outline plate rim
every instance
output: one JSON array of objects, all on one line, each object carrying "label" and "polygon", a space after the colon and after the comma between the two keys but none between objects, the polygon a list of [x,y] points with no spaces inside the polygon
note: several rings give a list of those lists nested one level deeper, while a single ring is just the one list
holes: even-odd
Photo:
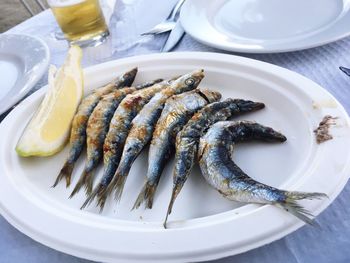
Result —
[{"label": "plate rim", "polygon": [[[20,88],[19,91],[21,92],[14,94],[16,95],[9,97],[7,93],[2,99],[7,101],[4,106],[0,106],[0,115],[7,111],[16,104],[27,95],[29,91],[33,89],[33,88],[44,75],[48,67],[50,61],[50,57],[51,57],[49,48],[47,44],[39,37],[26,34],[10,33],[5,33],[0,36],[0,39],[9,37],[14,38],[21,38],[22,41],[24,38],[33,40],[40,44],[44,51],[45,55],[42,60],[38,65],[40,66],[36,69],[36,73],[33,78],[29,79],[26,83],[29,83],[25,89]],[[17,89],[16,84],[9,90]],[[24,76],[19,76],[16,81],[17,81]],[[21,59],[23,57],[18,57]],[[24,59],[24,63],[26,63]],[[32,69],[27,69],[30,70]]]},{"label": "plate rim", "polygon": [[[178,52],[174,53],[145,55],[115,60],[100,64],[87,68],[84,72],[88,74],[97,70],[114,66],[115,67],[119,64],[131,64],[136,61],[141,60],[150,60],[155,58],[162,58],[166,59],[168,57],[175,59],[187,59],[190,57],[200,58],[204,60],[215,61],[233,61],[239,64],[245,62],[254,67],[267,66],[271,69],[278,69],[278,71],[284,71],[306,81],[316,87],[336,101],[340,109],[346,117],[347,124],[349,124],[349,117],[342,105],[331,94],[316,83],[299,74],[272,64],[252,59],[237,56],[205,52]],[[15,220],[2,204],[3,200],[0,200],[0,210],[2,215],[13,225],[22,232],[36,240],[42,243],[60,251],[88,259],[101,260],[101,255],[94,257],[93,254],[75,250],[62,244],[58,244],[53,241],[42,236],[32,233]],[[167,262],[178,261],[178,259],[197,260],[208,260],[244,252],[251,249],[281,238],[305,224],[299,222],[283,231],[264,239],[260,242],[245,246],[245,248],[238,251],[235,248],[231,250],[227,248],[222,251],[214,253],[212,252],[207,252],[210,254],[192,256],[192,258],[182,258],[178,256],[177,258],[166,259]],[[318,213],[330,204],[341,191],[345,185],[348,177],[344,176],[342,181],[338,183],[337,189],[334,195],[327,202],[323,202],[323,205],[318,207]],[[4,123],[10,122],[10,116],[14,115],[19,109],[18,107],[6,117],[0,125],[0,135],[3,131]],[[34,100],[39,94],[44,92],[44,90],[39,90],[32,95],[25,99],[23,103],[29,103],[30,100]],[[347,171],[350,170],[349,158],[346,167]],[[109,257],[102,260],[113,262],[116,260],[111,260]],[[263,206],[258,209],[268,210],[266,208],[271,206]],[[141,258],[146,261],[156,261],[153,259]],[[137,261],[137,256],[135,257],[128,261]],[[157,258],[157,260],[166,260],[163,258]],[[249,64],[251,63],[256,63],[255,65]]]},{"label": "plate rim", "polygon": [[[226,51],[243,53],[250,54],[264,54],[285,53],[298,51],[305,50],[326,45],[332,43],[350,36],[350,29],[348,32],[331,37],[331,38],[309,43],[309,44],[301,46],[276,48],[278,47],[257,49],[251,48],[247,48],[236,46],[232,47],[225,44],[225,42],[215,41],[215,38],[206,38],[200,37],[196,32],[199,30],[192,30],[188,23],[186,23],[186,17],[185,12],[189,5],[197,0],[187,0],[183,5],[180,12],[180,22],[186,33],[188,34],[197,41],[207,46]],[[350,10],[347,11],[350,12]]]}]

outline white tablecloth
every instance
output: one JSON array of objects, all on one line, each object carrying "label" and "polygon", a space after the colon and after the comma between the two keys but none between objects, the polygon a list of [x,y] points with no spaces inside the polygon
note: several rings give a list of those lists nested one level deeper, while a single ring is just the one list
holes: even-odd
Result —
[{"label": "white tablecloth", "polygon": [[[278,241],[243,254],[215,261],[216,262],[238,262],[260,263],[277,262],[290,263],[313,262],[323,263],[330,262],[350,262],[350,185],[349,182],[339,197],[316,219],[320,227],[306,226]],[[99,47],[85,50],[83,64],[86,66],[122,57],[148,53],[157,52],[165,41],[164,37],[148,37],[140,38],[139,33],[145,31],[166,17],[176,0],[167,1],[157,0],[117,0],[116,9],[109,21],[109,25],[112,36],[107,43]],[[350,113],[350,79],[338,70],[339,65],[350,66],[350,37],[328,45],[303,51],[277,54],[252,55],[236,54],[272,63],[297,72],[311,79],[322,86],[335,96]],[[0,217],[0,262],[17,262],[36,263],[47,262],[56,263],[89,262],[53,250],[38,243],[20,233]],[[56,41],[53,37],[53,33],[57,29],[57,25],[50,11],[45,11],[8,31],[8,33],[23,33],[38,36],[48,43],[51,53],[51,63],[59,66],[62,62],[67,50],[67,44],[63,41]],[[186,35],[174,51],[202,51],[223,52],[218,50],[205,46],[193,40],[190,36]],[[48,81],[46,75],[38,84],[35,89],[39,88]],[[113,11],[106,6],[107,14]]]}]

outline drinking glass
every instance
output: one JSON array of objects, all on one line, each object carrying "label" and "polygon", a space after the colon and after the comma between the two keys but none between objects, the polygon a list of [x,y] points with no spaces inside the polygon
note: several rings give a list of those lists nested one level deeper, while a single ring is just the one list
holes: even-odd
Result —
[{"label": "drinking glass", "polygon": [[82,47],[89,46],[96,46],[104,42],[108,36],[109,32],[98,0],[48,0],[48,3],[65,37],[71,45],[78,45]]}]

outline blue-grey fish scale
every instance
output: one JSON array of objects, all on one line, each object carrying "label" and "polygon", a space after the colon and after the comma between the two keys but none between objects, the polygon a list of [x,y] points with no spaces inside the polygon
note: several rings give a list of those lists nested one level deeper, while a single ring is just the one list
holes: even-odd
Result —
[{"label": "blue-grey fish scale", "polygon": [[211,124],[221,120],[225,120],[233,115],[234,113],[239,112],[239,108],[233,99],[226,99],[225,101],[219,102],[215,102],[206,106],[192,117],[184,127],[178,134],[176,138],[176,153],[175,158],[174,181],[175,184],[183,183],[186,179],[194,163],[195,157],[197,153],[199,139]]},{"label": "blue-grey fish scale", "polygon": [[108,131],[110,121],[117,107],[121,101],[126,95],[136,91],[136,88],[130,87],[132,88],[124,88],[113,92],[104,96],[98,104],[91,115],[88,122],[87,131],[87,164],[86,169],[88,170],[92,169],[102,156],[102,149],[105,138]]},{"label": "blue-grey fish scale", "polygon": [[147,144],[151,139],[156,123],[159,118],[167,99],[175,94],[179,94],[196,88],[204,76],[203,70],[196,70],[188,74],[182,76],[176,80],[167,88],[158,93],[149,101],[132,121],[132,127],[126,141],[120,163],[116,173],[119,176],[127,176],[133,162]]},{"label": "blue-grey fish scale", "polygon": [[[265,129],[266,127],[256,123],[244,121],[238,122],[223,121],[214,124],[200,140],[199,150],[198,154],[200,167],[203,175],[208,183],[229,199],[242,202],[253,203],[268,203],[272,204],[278,202],[283,202],[286,198],[285,192],[256,181],[243,172],[231,159],[232,145],[238,142],[252,140],[256,138],[261,139],[273,140],[274,135],[277,140],[283,141],[284,136],[278,133],[274,134],[272,129]],[[264,132],[267,137],[264,137]]]},{"label": "blue-grey fish scale", "polygon": [[[191,117],[194,113],[209,103],[219,100],[221,97],[220,93],[208,90],[201,91],[197,89],[192,91],[191,91],[174,96],[167,100],[166,104],[158,121],[153,136],[149,152],[148,164],[147,181],[148,185],[153,185],[157,184],[166,163],[174,149],[175,138],[177,134]],[[203,93],[206,97],[205,99],[201,93]]]},{"label": "blue-grey fish scale", "polygon": [[115,111],[120,103],[127,95],[132,93],[136,91],[153,85],[163,80],[157,78],[156,80],[145,82],[135,86],[136,87],[128,87],[116,90],[108,94],[103,96],[93,111],[88,121],[87,128],[87,161],[86,170],[89,171],[95,167],[98,163],[102,157],[103,151],[102,151],[104,141],[109,128],[109,125]]},{"label": "blue-grey fish scale", "polygon": [[104,174],[101,183],[109,183],[114,174],[119,162],[126,138],[128,134],[131,127],[131,123],[134,118],[137,114],[142,108],[156,93],[165,88],[169,86],[169,81],[164,81],[150,87],[136,92],[128,95],[124,98],[115,112],[110,123],[109,131],[107,133],[103,148],[104,154]]},{"label": "blue-grey fish scale", "polygon": [[70,150],[68,158],[68,163],[74,163],[78,158],[85,144],[86,140],[86,131],[88,120],[91,114],[103,95],[105,95],[113,91],[113,90],[122,88],[126,86],[130,86],[135,78],[137,72],[136,68],[125,73],[114,80],[110,83],[102,87],[95,89],[89,96],[85,97],[78,108],[77,112],[74,117],[72,124],[70,139]]},{"label": "blue-grey fish scale", "polygon": [[212,103],[206,106],[195,114],[178,134],[176,140],[176,152],[175,159],[174,182],[176,184],[184,183],[190,172],[194,164],[195,158],[197,154],[199,140],[211,125],[217,122],[226,120],[236,115],[261,109],[264,107],[264,103],[255,102],[248,100],[229,98],[223,101]]}]

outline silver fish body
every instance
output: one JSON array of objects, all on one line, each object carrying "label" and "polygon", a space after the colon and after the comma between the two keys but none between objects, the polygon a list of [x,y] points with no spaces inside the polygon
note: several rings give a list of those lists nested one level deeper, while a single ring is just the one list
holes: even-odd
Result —
[{"label": "silver fish body", "polygon": [[85,185],[87,193],[91,193],[92,189],[93,176],[92,171],[98,166],[103,154],[103,145],[109,126],[109,124],[114,113],[120,102],[128,95],[138,90],[146,88],[163,80],[157,79],[155,80],[140,84],[133,87],[128,87],[116,90],[108,94],[103,96],[94,109],[88,120],[86,132],[87,136],[87,161],[83,172],[70,197],[77,193],[83,185]]},{"label": "silver fish body", "polygon": [[171,97],[166,103],[161,115],[157,123],[152,139],[149,152],[148,163],[147,180],[138,197],[133,208],[137,208],[144,202],[146,202],[146,207],[151,209],[153,202],[153,197],[163,170],[167,161],[174,150],[175,139],[177,134],[191,117],[194,113],[209,103],[220,100],[221,94],[213,91],[197,89]]},{"label": "silver fish body", "polygon": [[[104,172],[100,183],[107,187],[116,170],[117,169],[126,138],[131,127],[131,122],[144,105],[159,91],[166,88],[170,85],[170,81],[163,81],[152,86],[128,95],[122,100],[114,113],[109,126],[109,129],[104,141],[103,148]],[[97,193],[94,190],[83,204],[82,208],[89,204]],[[104,190],[106,190],[104,186]]]},{"label": "silver fish body", "polygon": [[78,108],[77,112],[74,117],[72,122],[72,126],[70,135],[69,146],[70,147],[68,156],[66,161],[55,181],[53,187],[57,185],[61,179],[65,178],[67,188],[70,184],[71,180],[71,176],[75,163],[79,157],[85,145],[86,139],[86,131],[88,120],[91,114],[98,103],[103,96],[113,91],[113,90],[122,88],[126,86],[131,86],[136,76],[137,72],[137,67],[131,70],[118,77],[110,83],[102,87],[96,89],[89,95],[84,98]]},{"label": "silver fish body", "polygon": [[200,140],[198,155],[200,167],[203,175],[209,184],[219,191],[225,197],[231,200],[247,203],[269,204],[277,206],[289,212],[305,222],[311,224],[311,214],[296,202],[297,200],[319,198],[327,196],[321,193],[314,193],[296,192],[281,190],[256,181],[243,172],[232,160],[232,151],[234,144],[246,141],[250,141],[254,140],[270,142],[282,142],[286,140],[286,137],[270,128],[257,123],[245,121],[237,122],[224,121],[214,124]]},{"label": "silver fish body", "polygon": [[[110,189],[116,185],[118,176],[126,177],[127,176],[134,161],[151,139],[154,127],[159,117],[167,99],[173,95],[195,89],[197,87],[204,76],[203,70],[196,70],[184,75],[172,82],[170,86],[160,91],[147,103],[133,120],[132,122],[130,131],[127,137],[119,165],[113,178],[116,178],[109,184],[111,185]],[[106,195],[100,196],[98,203],[102,210],[105,203]],[[94,192],[102,192],[105,187],[104,185],[100,184]]]},{"label": "silver fish body", "polygon": [[235,116],[240,115],[244,113],[251,112],[264,108],[264,103],[254,102],[249,100],[237,99],[232,99],[230,98],[223,101],[212,103],[204,107],[196,113],[193,116],[184,127],[177,135],[176,140],[176,144],[175,165],[173,177],[173,188],[164,225],[166,227],[167,218],[171,211],[176,198],[178,195],[192,170],[197,154],[200,137],[203,136],[211,125],[219,121],[223,121]]}]

